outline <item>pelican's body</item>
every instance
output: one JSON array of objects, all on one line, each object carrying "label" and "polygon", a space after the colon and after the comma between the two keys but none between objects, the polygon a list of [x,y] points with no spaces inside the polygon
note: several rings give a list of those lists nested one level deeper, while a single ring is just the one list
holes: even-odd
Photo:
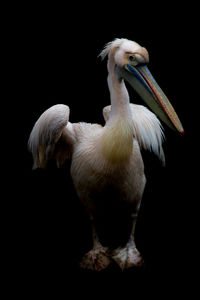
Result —
[{"label": "pelican's body", "polygon": [[[134,243],[134,230],[138,211],[146,182],[143,162],[140,151],[141,147],[151,150],[164,162],[164,156],[162,148],[162,142],[163,134],[160,122],[155,115],[143,106],[131,104],[123,78],[127,79],[142,96],[146,102],[155,101],[155,98],[159,99],[162,105],[155,104],[153,107],[164,122],[180,131],[183,131],[179,120],[163,93],[148,82],[148,69],[135,66],[148,63],[148,53],[145,48],[140,47],[137,43],[123,39],[117,39],[107,45],[100,55],[104,58],[108,54],[108,83],[111,100],[111,106],[105,107],[103,112],[106,123],[104,127],[98,124],[76,123],[69,123],[69,108],[65,105],[55,105],[45,112],[36,123],[30,137],[29,145],[34,157],[35,167],[45,167],[48,159],[54,157],[59,167],[67,158],[71,158],[71,174],[76,191],[86,209],[93,224],[93,249],[84,256],[81,265],[94,270],[100,270],[108,266],[112,258],[122,268],[141,265],[142,259]],[[95,228],[95,224],[98,219],[102,225],[106,217],[116,221],[115,214],[127,217],[132,218],[132,227],[130,238],[125,247],[120,247],[111,250],[102,246]],[[165,114],[161,111],[160,106],[165,107]],[[145,87],[145,91],[141,90],[141,82]],[[134,81],[128,77],[134,75]],[[122,219],[116,219],[119,224]],[[123,70],[126,65],[126,71]]]},{"label": "pelican's body", "polygon": [[[75,144],[72,158],[71,171],[72,178],[78,195],[83,202],[83,203],[87,203],[87,210],[91,210],[91,213],[94,214],[96,209],[95,204],[96,198],[100,199],[103,195],[106,196],[106,190],[111,187],[113,189],[113,193],[119,197],[120,201],[124,201],[132,203],[136,208],[143,192],[145,181],[143,162],[141,156],[139,146],[136,140],[134,142],[133,134],[131,138],[131,152],[127,153],[126,145],[122,145],[122,149],[112,153],[104,153],[106,146],[102,142],[107,134],[107,128],[98,125],[82,124],[75,124],[75,130],[78,137]],[[116,139],[120,138],[119,131]]]}]

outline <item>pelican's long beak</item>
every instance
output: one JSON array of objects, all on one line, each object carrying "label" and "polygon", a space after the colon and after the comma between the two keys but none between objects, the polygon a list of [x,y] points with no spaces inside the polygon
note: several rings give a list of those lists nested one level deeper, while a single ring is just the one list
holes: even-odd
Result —
[{"label": "pelican's long beak", "polygon": [[174,109],[169,101],[166,96],[156,82],[146,65],[139,65],[135,67],[127,63],[124,70],[120,68],[120,74],[123,78],[129,82],[129,83],[147,104],[156,114],[163,122],[171,128],[176,130],[182,134],[185,134],[181,123]]}]

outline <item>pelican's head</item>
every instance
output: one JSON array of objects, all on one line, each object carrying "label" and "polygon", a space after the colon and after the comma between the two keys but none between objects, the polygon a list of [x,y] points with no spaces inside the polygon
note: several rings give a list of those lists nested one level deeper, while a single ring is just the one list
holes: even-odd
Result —
[{"label": "pelican's head", "polygon": [[147,104],[157,115],[161,120],[171,128],[174,129],[183,134],[184,132],[182,125],[176,113],[171,104],[151,74],[147,66],[149,60],[149,56],[147,50],[136,42],[125,39],[115,39],[115,40],[107,44],[101,53],[102,60],[107,54],[109,59],[115,66],[115,70],[116,74],[120,82],[122,78],[129,82],[129,83]]}]

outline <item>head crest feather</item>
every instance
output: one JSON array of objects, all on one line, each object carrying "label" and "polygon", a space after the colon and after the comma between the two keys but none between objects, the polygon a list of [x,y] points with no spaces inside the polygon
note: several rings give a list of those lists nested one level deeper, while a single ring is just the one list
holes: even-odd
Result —
[{"label": "head crest feather", "polygon": [[100,56],[102,60],[110,53],[115,49],[121,46],[122,42],[123,42],[127,39],[120,38],[122,39],[119,38],[117,38],[112,41],[107,43],[104,48],[99,55]]}]

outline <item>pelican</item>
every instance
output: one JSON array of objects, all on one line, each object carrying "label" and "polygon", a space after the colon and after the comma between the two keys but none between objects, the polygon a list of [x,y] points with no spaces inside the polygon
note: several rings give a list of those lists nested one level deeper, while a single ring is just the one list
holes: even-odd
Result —
[{"label": "pelican", "polygon": [[[103,113],[105,121],[104,125],[84,123],[69,123],[70,108],[63,104],[54,105],[45,111],[36,122],[31,132],[28,144],[34,160],[33,168],[45,168],[49,159],[54,159],[59,168],[67,159],[71,159],[71,176],[76,192],[87,212],[92,224],[93,248],[83,256],[80,263],[81,267],[97,271],[103,270],[114,260],[121,269],[142,266],[143,259],[135,244],[134,235],[136,222],[146,181],[143,162],[140,150],[143,148],[152,151],[165,164],[165,159],[162,146],[164,134],[160,119],[169,127],[182,134],[185,132],[177,115],[169,101],[151,74],[147,66],[149,59],[149,55],[146,49],[135,42],[122,38],[118,38],[105,45],[99,56],[103,59],[108,57],[107,63],[108,75],[107,81],[110,94],[111,105],[104,108]],[[100,238],[97,224],[103,224],[108,214],[111,221],[120,223],[123,217],[131,219],[131,226],[128,239],[123,245],[119,245],[114,248],[104,244]],[[151,111],[143,106],[130,103],[129,96],[126,86],[125,81],[132,87],[146,104],[150,107]],[[115,214],[123,216],[116,220]]]}]

